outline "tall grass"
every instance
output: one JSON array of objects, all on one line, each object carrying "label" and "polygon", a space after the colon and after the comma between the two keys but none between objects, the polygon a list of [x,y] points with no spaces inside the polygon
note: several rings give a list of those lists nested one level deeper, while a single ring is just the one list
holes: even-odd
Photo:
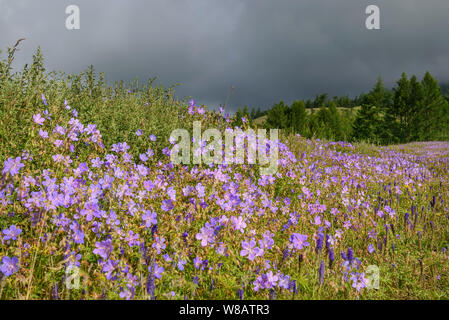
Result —
[{"label": "tall grass", "polygon": [[[28,129],[32,123],[32,116],[43,109],[47,109],[55,119],[66,117],[65,102],[78,113],[80,122],[95,124],[102,134],[104,145],[108,148],[114,143],[125,141],[131,145],[130,153],[134,155],[145,152],[148,145],[148,135],[155,134],[158,138],[155,144],[156,159],[160,154],[162,149],[162,141],[167,142],[169,136],[173,129],[185,127],[189,125],[186,101],[178,101],[173,96],[173,88],[165,88],[161,85],[154,85],[154,79],[150,79],[142,86],[137,80],[127,85],[122,81],[109,86],[105,81],[104,73],[97,74],[92,66],[80,74],[71,74],[67,75],[61,72],[46,72],[44,65],[44,58],[39,47],[36,52],[30,65],[25,65],[20,71],[12,72],[13,59],[20,42],[11,48],[8,48],[8,54],[0,62],[0,162],[4,161],[7,156],[20,155],[24,149],[31,151],[32,146],[29,142],[31,138]],[[48,106],[43,105],[42,95],[44,95]],[[142,130],[142,135],[136,135],[137,130]]]}]

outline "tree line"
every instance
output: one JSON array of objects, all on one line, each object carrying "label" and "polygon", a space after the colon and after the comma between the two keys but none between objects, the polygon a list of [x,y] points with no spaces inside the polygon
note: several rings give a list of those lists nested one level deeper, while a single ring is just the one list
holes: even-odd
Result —
[{"label": "tree line", "polygon": [[297,133],[309,138],[316,138],[333,140],[360,141],[384,145],[417,141],[449,140],[449,91],[447,87],[442,88],[430,73],[426,73],[420,81],[415,75],[409,78],[404,72],[392,90],[386,89],[380,77],[370,92],[364,93],[354,98],[346,96],[329,98],[327,94],[317,95],[314,100],[298,100],[289,105],[281,101],[264,112],[252,109],[250,113],[247,107],[238,110],[235,118],[239,126],[242,116],[250,121],[265,115],[264,128],[278,128],[293,133]]}]

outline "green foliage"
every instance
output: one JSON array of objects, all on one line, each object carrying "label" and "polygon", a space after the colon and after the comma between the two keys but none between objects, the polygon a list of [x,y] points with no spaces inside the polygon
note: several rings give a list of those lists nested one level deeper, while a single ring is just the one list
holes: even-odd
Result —
[{"label": "green foliage", "polygon": [[[32,123],[33,115],[46,109],[56,119],[66,117],[69,112],[64,108],[65,99],[72,110],[77,110],[81,123],[94,123],[103,135],[103,142],[108,149],[112,144],[125,141],[131,144],[131,152],[135,158],[140,153],[147,151],[148,145],[148,135],[153,134],[159,138],[154,144],[156,157],[162,153],[162,141],[167,141],[172,130],[185,127],[188,123],[185,119],[193,117],[187,113],[187,104],[181,101],[176,101],[173,97],[173,88],[167,88],[153,85],[154,79],[150,79],[145,85],[140,85],[137,80],[127,86],[122,82],[117,83],[113,86],[107,85],[103,73],[97,74],[91,65],[86,71],[79,74],[71,75],[57,74],[53,72],[47,73],[44,66],[44,59],[39,47],[30,66],[26,65],[20,70],[15,73],[11,73],[11,65],[15,48],[8,50],[9,54],[0,64],[0,162],[4,161],[6,156],[20,156],[24,149],[32,151],[33,147],[30,143],[31,138],[29,128]],[[48,105],[43,105],[42,94],[44,94]],[[142,136],[136,136],[137,130],[142,130]]]},{"label": "green foliage", "polygon": [[327,95],[319,95],[314,103],[321,105],[319,109],[316,113],[314,108],[310,109],[310,113],[307,112],[307,104],[311,102],[306,102],[299,100],[293,102],[291,106],[286,105],[282,100],[267,111],[267,116],[265,122],[265,127],[272,128],[282,129],[287,132],[297,133],[310,138],[311,137],[340,140],[348,139],[352,130],[351,123],[352,123],[353,111],[350,109],[343,111],[338,110],[338,104],[334,101],[327,101]]},{"label": "green foliage", "polygon": [[253,123],[253,117],[250,113],[247,106],[244,106],[243,111],[240,107],[238,110],[235,114],[234,116],[234,120],[232,124],[233,126],[237,126],[240,127],[244,126],[244,123],[248,123],[251,127]]},{"label": "green foliage", "polygon": [[[422,98],[420,101],[420,107],[418,114],[421,120],[417,129],[420,135],[419,137],[421,141],[447,137],[448,131],[447,133],[448,127],[444,127],[444,123],[440,121],[448,115],[443,113],[446,112],[445,104],[442,96],[440,87],[438,85],[436,80],[431,76],[427,71],[421,83],[422,87]],[[442,134],[444,130],[446,134]]]},{"label": "green foliage", "polygon": [[365,141],[366,142],[385,145],[418,141],[449,140],[449,89],[447,95],[443,96],[442,91],[435,79],[427,72],[421,82],[414,75],[409,79],[404,72],[393,90],[386,90],[380,77],[370,92],[351,99],[347,96],[339,97],[334,97],[329,102],[327,94],[321,94],[316,96],[315,100],[296,101],[289,107],[282,101],[275,105],[267,112],[266,127],[283,129],[288,132],[298,133],[309,138],[317,138],[331,140]]},{"label": "green foliage", "polygon": [[375,106],[368,104],[363,104],[360,110],[358,110],[353,126],[353,138],[358,141],[363,141],[367,142],[376,143],[377,141],[377,128],[379,121],[378,114]]},{"label": "green foliage", "polygon": [[267,113],[266,123],[269,128],[278,128],[280,129],[289,128],[290,121],[289,120],[289,115],[290,111],[288,106],[283,103],[285,102],[281,101],[279,103],[274,105],[271,110],[270,109]]},{"label": "green foliage", "polygon": [[294,101],[291,106],[291,113],[290,126],[292,127],[293,131],[300,134],[304,134],[307,121],[307,116],[305,103],[302,101]]},{"label": "green foliage", "polygon": [[256,119],[265,115],[265,112],[261,112],[260,107],[258,108],[257,109],[257,110],[253,108],[252,108],[250,116],[250,118],[254,120],[255,119]]}]

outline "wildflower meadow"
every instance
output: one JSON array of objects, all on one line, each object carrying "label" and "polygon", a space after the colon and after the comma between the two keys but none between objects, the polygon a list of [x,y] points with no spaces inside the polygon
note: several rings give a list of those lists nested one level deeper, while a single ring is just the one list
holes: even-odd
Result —
[{"label": "wildflower meadow", "polygon": [[[259,147],[267,152],[278,150],[276,173],[264,175],[259,162],[227,163],[172,163],[170,155],[178,140],[169,138],[175,129],[191,132],[195,121],[200,121],[204,129],[215,128],[224,135],[226,131],[241,129],[240,139],[245,158],[249,151],[248,129],[257,129],[257,125],[246,121],[235,127],[235,118],[224,109],[212,111],[190,99],[176,100],[173,89],[136,81],[129,86],[120,83],[110,86],[92,68],[79,75],[67,75],[46,71],[39,50],[30,65],[13,73],[14,46],[0,65],[0,299],[286,299],[449,299],[449,142],[423,142],[389,146],[321,140],[281,131],[277,140],[258,140]],[[202,135],[198,150],[192,145],[192,155],[209,153],[208,142]]]}]

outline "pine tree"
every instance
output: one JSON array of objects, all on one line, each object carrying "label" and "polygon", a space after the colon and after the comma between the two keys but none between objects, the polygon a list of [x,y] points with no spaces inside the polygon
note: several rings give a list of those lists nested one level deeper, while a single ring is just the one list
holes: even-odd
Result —
[{"label": "pine tree", "polygon": [[[376,123],[372,123],[366,134],[368,135],[365,139],[372,141],[380,142],[387,141],[392,141],[391,137],[393,134],[391,131],[391,120],[388,116],[389,111],[388,108],[388,94],[384,86],[383,81],[381,77],[379,77],[373,89],[367,94],[362,96],[363,103],[365,104],[365,116],[368,115]],[[371,107],[368,112],[366,104]],[[371,116],[371,112],[375,114],[374,116]],[[373,130],[375,132],[370,132]]]},{"label": "pine tree", "polygon": [[251,110],[250,117],[251,119],[255,119],[256,117],[256,112],[255,108],[252,108]]},{"label": "pine tree", "polygon": [[368,103],[372,105],[377,107],[380,110],[384,110],[385,106],[385,97],[386,99],[385,91],[386,91],[384,87],[383,81],[381,77],[379,77],[374,87],[367,96]]},{"label": "pine tree", "polygon": [[405,142],[407,137],[407,116],[409,112],[410,88],[410,82],[405,73],[402,73],[401,79],[397,83],[397,88],[394,89],[394,100],[391,110],[390,108],[391,115],[395,121],[390,124],[395,135],[400,142]]},{"label": "pine tree", "polygon": [[421,134],[420,136],[421,128],[421,119],[420,115],[422,103],[423,95],[423,89],[421,83],[417,79],[417,78],[414,74],[410,80],[410,95],[408,103],[409,103],[408,125],[407,128],[407,141],[417,141],[421,140]]},{"label": "pine tree", "polygon": [[327,108],[328,116],[329,119],[327,125],[330,127],[331,131],[331,137],[328,137],[335,140],[342,140],[343,138],[342,121],[341,122],[340,112],[338,111],[336,103],[333,101],[329,103],[329,107]]},{"label": "pine tree", "polygon": [[316,133],[318,138],[331,139],[332,137],[332,131],[330,125],[329,125],[331,121],[331,116],[329,111],[327,107],[323,104],[322,104],[315,116],[318,125]]},{"label": "pine tree", "polygon": [[433,78],[429,72],[426,73],[421,83],[423,96],[419,115],[421,119],[420,134],[421,138],[428,141],[436,138],[441,135],[443,128],[441,120],[444,116],[444,101],[441,93],[441,89],[438,85],[437,81]]},{"label": "pine tree", "polygon": [[313,112],[312,114],[308,115],[307,120],[306,128],[305,132],[305,136],[308,138],[312,138],[316,137],[318,129],[318,125],[315,112],[314,114]]},{"label": "pine tree", "polygon": [[243,123],[241,119],[243,115],[243,112],[240,107],[239,107],[237,111],[235,112],[234,116],[234,120],[232,124],[232,126],[236,126],[241,127]]},{"label": "pine tree", "polygon": [[446,141],[448,141],[449,139],[449,95],[447,96],[446,97],[442,107],[443,111],[443,116],[441,120],[443,129],[442,130],[439,139]]},{"label": "pine tree", "polygon": [[291,126],[293,130],[293,132],[298,133],[302,135],[304,135],[305,131],[305,127],[307,119],[307,114],[305,104],[303,101],[294,101],[290,107],[291,111]]},{"label": "pine tree", "polygon": [[267,112],[267,115],[266,122],[269,128],[284,129],[289,127],[290,123],[289,119],[288,118],[288,108],[284,103],[282,100],[277,104],[275,105]]},{"label": "pine tree", "polygon": [[321,107],[326,105],[327,104],[328,94],[324,93],[323,94],[317,95],[313,103],[313,108],[321,108]]},{"label": "pine tree", "polygon": [[388,96],[381,77],[379,77],[373,89],[367,94],[360,95],[359,100],[361,107],[358,111],[355,118],[352,133],[353,139],[358,139],[374,143],[378,143],[384,140],[388,140],[391,134],[390,129],[385,122],[386,118],[388,102]]},{"label": "pine tree", "polygon": [[314,105],[311,99],[308,99],[305,101],[306,109],[311,109],[315,106]]},{"label": "pine tree", "polygon": [[357,112],[356,117],[353,124],[353,129],[352,134],[353,140],[360,141],[364,141],[372,143],[377,143],[378,141],[377,130],[378,132],[378,114],[375,106],[365,103],[361,107]]}]

